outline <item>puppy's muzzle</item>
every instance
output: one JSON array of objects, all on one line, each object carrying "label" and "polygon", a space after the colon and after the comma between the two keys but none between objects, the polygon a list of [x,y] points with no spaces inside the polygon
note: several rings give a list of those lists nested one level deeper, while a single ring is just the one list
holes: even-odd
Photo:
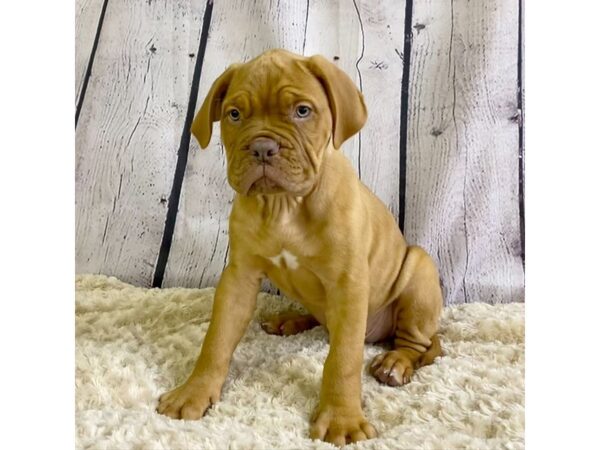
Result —
[{"label": "puppy's muzzle", "polygon": [[267,163],[275,155],[279,152],[280,148],[279,144],[274,140],[270,138],[263,137],[259,137],[254,139],[249,146],[250,153],[261,163]]}]

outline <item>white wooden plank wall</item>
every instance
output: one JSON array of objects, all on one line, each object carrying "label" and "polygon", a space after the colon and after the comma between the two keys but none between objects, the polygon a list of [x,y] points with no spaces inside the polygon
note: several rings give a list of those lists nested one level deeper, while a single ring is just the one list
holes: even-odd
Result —
[{"label": "white wooden plank wall", "polygon": [[[197,110],[214,79],[231,63],[248,60],[269,48],[280,47],[308,55],[322,53],[349,74],[363,90],[369,111],[369,121],[361,133],[343,147],[364,182],[385,202],[396,218],[405,217],[405,233],[409,241],[426,247],[440,264],[447,303],[523,301],[523,291],[518,188],[519,126],[517,64],[519,14],[518,0],[490,0],[485,2],[422,0],[401,1],[321,0],[282,2],[272,0],[160,1],[109,0],[77,131],[77,272],[107,273],[144,286],[151,284],[161,243],[167,264],[164,272],[157,275],[163,286],[214,286],[228,258],[227,221],[233,195],[226,181],[225,161],[217,123],[209,149],[202,152],[192,138],[178,205],[169,205],[176,217],[172,241],[163,238],[168,199],[173,189],[173,176],[183,130],[206,4],[208,35],[198,89]],[[101,0],[78,0],[77,94],[96,30],[91,24],[98,22]],[[409,54],[404,59],[406,10],[413,35],[406,43]],[[410,59],[409,76],[403,81],[403,60]],[[408,148],[401,150],[401,128],[408,136]],[[408,105],[401,120],[401,104]],[[400,176],[406,169],[406,185]]]},{"label": "white wooden plank wall", "polygon": [[432,252],[440,267],[447,303],[457,303],[477,301],[502,302],[522,300],[524,279],[520,248],[518,197],[518,111],[517,106],[518,0],[490,0],[483,2],[429,0],[414,2],[409,109],[409,133],[407,159],[406,210],[405,234],[408,240],[420,244]]},{"label": "white wooden plank wall", "polygon": [[151,283],[164,227],[166,204],[171,188],[178,147],[184,123],[195,58],[188,56],[196,51],[204,3],[185,0],[142,2],[135,0],[109,0],[91,75],[76,131],[76,271],[81,272],[106,273],[136,284],[147,285]]}]

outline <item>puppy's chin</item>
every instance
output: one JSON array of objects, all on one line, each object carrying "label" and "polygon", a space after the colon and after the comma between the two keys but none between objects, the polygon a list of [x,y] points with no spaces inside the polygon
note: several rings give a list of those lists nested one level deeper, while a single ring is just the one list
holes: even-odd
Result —
[{"label": "puppy's chin", "polygon": [[262,177],[253,183],[247,192],[246,195],[250,196],[254,195],[277,194],[286,192],[284,188],[275,181],[267,177]]},{"label": "puppy's chin", "polygon": [[301,183],[291,181],[282,171],[271,166],[256,166],[247,170],[243,177],[235,183],[230,180],[230,184],[236,192],[247,196],[277,194],[287,193],[296,196],[305,194],[310,191],[311,183],[307,180]]}]

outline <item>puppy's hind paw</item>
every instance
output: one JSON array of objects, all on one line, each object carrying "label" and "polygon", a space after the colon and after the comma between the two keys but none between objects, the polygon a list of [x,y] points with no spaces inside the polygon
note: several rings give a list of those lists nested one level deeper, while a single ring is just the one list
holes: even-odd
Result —
[{"label": "puppy's hind paw", "polygon": [[410,359],[397,350],[393,350],[379,355],[374,358],[370,365],[370,373],[380,382],[392,386],[401,386],[410,382],[413,373],[415,369]]},{"label": "puppy's hind paw", "polygon": [[262,321],[261,326],[264,331],[269,334],[284,336],[294,335],[311,329],[319,324],[311,314],[288,313],[284,313],[274,317],[270,317]]}]

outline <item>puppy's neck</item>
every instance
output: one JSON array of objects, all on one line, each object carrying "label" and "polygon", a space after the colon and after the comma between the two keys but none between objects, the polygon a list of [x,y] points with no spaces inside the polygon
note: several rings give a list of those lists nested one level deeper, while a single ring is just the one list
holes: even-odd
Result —
[{"label": "puppy's neck", "polygon": [[277,222],[281,223],[293,219],[302,209],[304,201],[304,197],[294,196],[290,194],[282,193],[283,194],[258,195],[254,198],[256,203],[256,210],[264,221],[268,223],[273,222]]}]

